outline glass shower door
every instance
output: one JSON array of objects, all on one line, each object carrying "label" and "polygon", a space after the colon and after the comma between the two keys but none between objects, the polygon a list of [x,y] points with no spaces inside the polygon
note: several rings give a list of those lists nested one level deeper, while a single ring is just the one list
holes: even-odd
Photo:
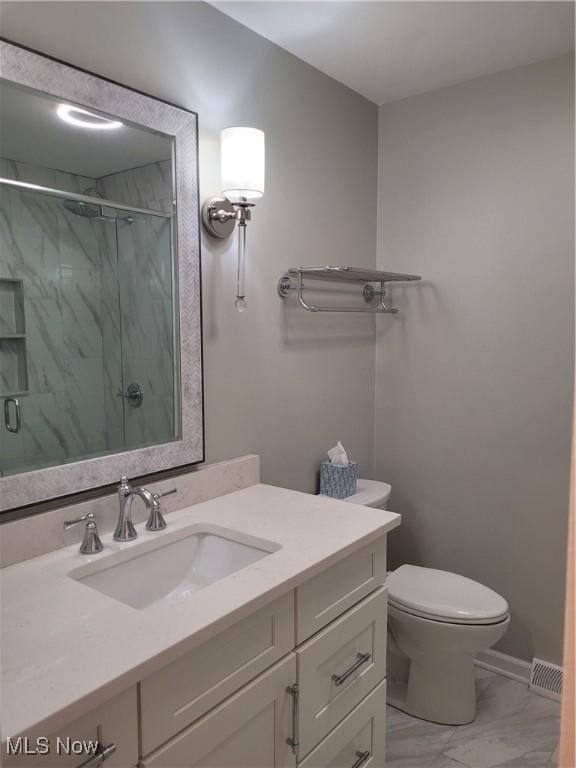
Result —
[{"label": "glass shower door", "polygon": [[177,426],[175,422],[175,366],[174,281],[172,250],[172,220],[168,215],[130,212],[130,222],[119,220],[117,227],[117,242],[120,300],[122,379],[122,398],[124,405],[124,441],[127,449],[165,442],[175,439],[177,435]]},{"label": "glass shower door", "polygon": [[[110,365],[105,366],[104,334],[112,316],[108,309],[109,302],[118,304],[118,279],[115,234],[111,242],[114,251],[109,254],[109,231],[115,232],[116,222],[80,214],[67,200],[41,192],[1,185],[0,190],[0,404],[0,474],[10,474],[98,455],[122,444],[111,438],[109,418],[112,395],[104,373],[111,374]],[[15,430],[17,407],[19,411],[19,429]]]},{"label": "glass shower door", "polygon": [[172,223],[170,214],[138,212],[80,199],[0,184],[0,474],[6,475],[177,439],[179,427],[175,412],[175,348],[174,296],[175,292]]}]

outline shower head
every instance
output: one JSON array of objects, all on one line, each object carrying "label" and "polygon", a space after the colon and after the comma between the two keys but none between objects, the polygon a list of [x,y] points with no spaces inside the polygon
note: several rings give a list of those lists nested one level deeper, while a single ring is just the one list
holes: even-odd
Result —
[{"label": "shower head", "polygon": [[88,218],[102,218],[102,207],[99,205],[73,200],[65,199],[63,203],[65,208],[76,215]]},{"label": "shower head", "polygon": [[94,203],[89,203],[81,201],[69,199],[64,199],[63,206],[72,213],[85,218],[96,219],[104,221],[114,222],[121,221],[128,224],[133,224],[133,217],[129,216],[122,217],[112,216],[104,214],[102,205]]}]

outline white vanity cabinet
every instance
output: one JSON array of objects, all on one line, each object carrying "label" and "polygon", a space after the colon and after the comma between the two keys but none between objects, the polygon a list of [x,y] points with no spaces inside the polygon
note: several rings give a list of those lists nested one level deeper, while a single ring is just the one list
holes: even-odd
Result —
[{"label": "white vanity cabinet", "polygon": [[387,591],[382,585],[386,574],[386,537],[381,538],[338,562],[292,591],[140,682],[141,768],[273,768],[291,766],[306,768],[366,768],[384,768]]},{"label": "white vanity cabinet", "polygon": [[387,593],[383,585],[386,571],[386,536],[382,537],[332,564],[297,587],[235,622],[231,618],[228,628],[140,680],[128,690],[61,731],[77,738],[98,738],[103,746],[115,743],[115,753],[82,766],[88,757],[8,758],[7,768],[29,765],[50,768],[92,768],[103,763],[104,768],[230,768],[374,768],[384,767],[386,680],[385,682]]}]

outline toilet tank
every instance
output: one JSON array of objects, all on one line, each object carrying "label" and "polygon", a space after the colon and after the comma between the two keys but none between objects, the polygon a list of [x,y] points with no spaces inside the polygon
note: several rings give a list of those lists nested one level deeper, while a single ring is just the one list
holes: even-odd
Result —
[{"label": "toilet tank", "polygon": [[369,480],[358,479],[357,484],[357,492],[343,500],[348,502],[375,508],[386,510],[391,492],[391,485],[385,482]]}]

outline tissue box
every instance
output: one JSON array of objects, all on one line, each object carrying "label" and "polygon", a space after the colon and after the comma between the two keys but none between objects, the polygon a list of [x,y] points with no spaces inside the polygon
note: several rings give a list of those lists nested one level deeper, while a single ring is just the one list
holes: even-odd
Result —
[{"label": "tissue box", "polygon": [[357,474],[358,466],[356,462],[352,462],[344,466],[334,464],[329,461],[325,461],[321,463],[320,472],[320,494],[340,499],[344,499],[356,493],[357,485]]}]

